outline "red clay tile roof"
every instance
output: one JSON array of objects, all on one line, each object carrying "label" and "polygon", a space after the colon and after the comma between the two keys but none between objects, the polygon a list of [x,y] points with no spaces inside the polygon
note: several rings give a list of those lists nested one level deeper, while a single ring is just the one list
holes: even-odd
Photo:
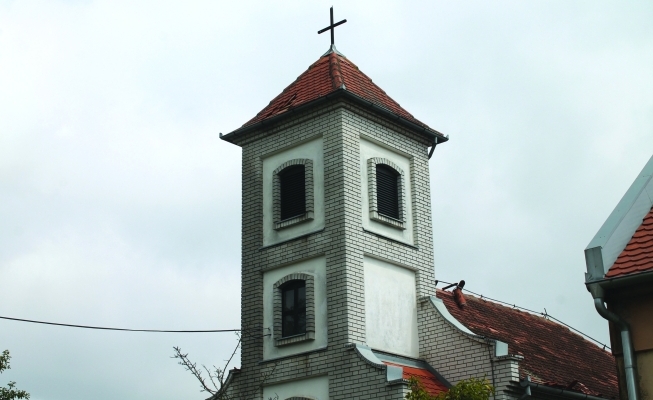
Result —
[{"label": "red clay tile roof", "polygon": [[442,299],[450,313],[471,331],[479,335],[499,340],[507,343],[509,353],[521,355],[525,358],[520,363],[520,377],[531,376],[532,381],[550,386],[578,391],[586,394],[608,398],[618,398],[617,372],[614,357],[609,353],[563,326],[537,315],[500,305],[465,293],[467,305],[462,309],[457,306],[451,292],[437,290],[437,297]]},{"label": "red clay tile roof", "polygon": [[344,89],[407,120],[423,127],[429,127],[416,119],[392,99],[355,65],[345,57],[335,52],[330,52],[319,59],[313,64],[292,83],[287,87],[253,118],[242,126],[245,127],[283,113],[293,108],[317,99],[340,89]]},{"label": "red clay tile roof", "polygon": [[389,362],[383,362],[387,365],[391,365],[401,367],[403,368],[403,379],[409,380],[412,376],[419,380],[424,389],[431,395],[437,395],[440,393],[448,390],[449,389],[430,372],[428,370]]},{"label": "red clay tile roof", "polygon": [[616,277],[640,272],[653,271],[653,207],[645,217],[642,223],[636,231],[630,241],[609,270],[605,277]]}]

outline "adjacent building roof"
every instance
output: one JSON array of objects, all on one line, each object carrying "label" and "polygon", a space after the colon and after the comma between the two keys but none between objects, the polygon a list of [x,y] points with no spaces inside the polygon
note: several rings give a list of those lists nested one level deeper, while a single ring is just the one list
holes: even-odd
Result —
[{"label": "adjacent building roof", "polygon": [[[590,284],[631,274],[643,272],[653,272],[653,268],[643,261],[644,256],[643,249],[649,247],[650,237],[650,223],[645,223],[645,219],[649,218],[653,204],[653,157],[651,157],[592,240],[585,250],[585,256],[587,269],[586,283]],[[614,279],[615,283],[620,279]]]},{"label": "adjacent building roof", "polygon": [[649,271],[653,271],[653,208],[652,208],[645,217],[642,223],[637,229],[629,242],[619,256],[606,275],[607,278],[617,277],[637,273]]},{"label": "adjacent building roof", "polygon": [[445,392],[449,389],[438,378],[426,369],[388,362],[384,362],[384,364],[402,367],[403,371],[403,379],[408,380],[412,377],[416,378],[421,384],[424,389],[430,394],[434,396],[442,392]]},{"label": "adjacent building roof", "polygon": [[607,398],[618,398],[617,372],[614,358],[611,354],[562,325],[540,316],[501,305],[497,303],[465,294],[467,302],[463,309],[458,306],[451,292],[438,290],[437,295],[445,304],[450,313],[459,321],[475,334],[499,340],[508,344],[509,354],[516,354],[525,357],[520,363],[520,377],[531,376],[532,381],[554,387],[577,391],[585,394]]}]

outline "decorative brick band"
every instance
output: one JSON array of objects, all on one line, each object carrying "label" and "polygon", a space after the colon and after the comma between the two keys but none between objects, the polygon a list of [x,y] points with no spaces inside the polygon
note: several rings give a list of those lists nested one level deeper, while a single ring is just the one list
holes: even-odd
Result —
[{"label": "decorative brick band", "polygon": [[[313,220],[314,216],[314,190],[313,167],[313,161],[309,159],[294,159],[285,162],[273,171],[273,209],[274,229],[277,230],[306,221]],[[281,221],[280,188],[280,183],[279,174],[286,168],[295,165],[303,165],[305,169],[305,196],[306,202],[305,213],[301,215]]]},{"label": "decorative brick band", "polygon": [[[273,333],[274,341],[276,346],[281,346],[315,339],[315,305],[314,276],[306,273],[292,273],[282,278],[273,285]],[[282,293],[281,286],[285,283],[294,280],[305,281],[306,315],[306,333],[287,337],[282,337]]]},{"label": "decorative brick band", "polygon": [[300,397],[294,396],[286,399],[287,400],[314,400],[313,398],[305,397]]},{"label": "decorative brick band", "polygon": [[[405,177],[404,171],[391,161],[384,158],[374,157],[367,160],[368,170],[368,186],[369,210],[371,219],[397,228],[405,229],[406,212]],[[377,196],[377,184],[376,167],[379,163],[385,165],[395,170],[398,174],[397,179],[399,207],[399,218],[398,220],[382,214],[378,213]]]}]

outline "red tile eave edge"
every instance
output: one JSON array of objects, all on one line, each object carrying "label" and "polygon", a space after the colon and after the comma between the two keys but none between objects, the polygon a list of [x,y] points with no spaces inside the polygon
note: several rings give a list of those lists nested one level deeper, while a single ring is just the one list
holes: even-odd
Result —
[{"label": "red tile eave edge", "polygon": [[628,276],[633,274],[642,272],[653,271],[653,259],[650,255],[653,250],[653,209],[652,207],[644,217],[641,224],[637,228],[623,250],[605,275],[605,278],[614,278],[622,276]]},{"label": "red tile eave edge", "polygon": [[646,270],[642,271],[637,271],[620,274],[609,276],[605,275],[604,279],[593,281],[590,283],[595,284],[608,284],[611,286],[616,285],[624,281],[628,280],[629,282],[633,279],[646,278],[651,278],[653,281],[653,270]]},{"label": "red tile eave edge", "polygon": [[236,144],[236,138],[240,138],[248,133],[255,131],[263,127],[274,125],[289,117],[299,112],[310,109],[328,100],[337,98],[343,96],[352,100],[379,114],[406,127],[417,133],[425,136],[431,140],[436,140],[438,145],[449,140],[449,138],[443,134],[425,125],[420,125],[373,103],[345,89],[337,89],[330,93],[295,107],[290,108],[284,112],[247,126],[243,126],[227,134],[220,134],[220,138],[231,143]]},{"label": "red tile eave edge", "polygon": [[[606,279],[614,278],[623,277],[649,272],[653,272],[653,263],[649,263],[650,265],[641,268],[638,266],[621,268],[617,270],[610,270],[605,276]],[[614,273],[609,273],[612,271]]]}]

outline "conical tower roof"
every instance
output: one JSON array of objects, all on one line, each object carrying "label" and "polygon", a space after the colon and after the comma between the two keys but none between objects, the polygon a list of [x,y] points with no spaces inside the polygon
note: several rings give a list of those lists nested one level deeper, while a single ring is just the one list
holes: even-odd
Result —
[{"label": "conical tower roof", "polygon": [[282,116],[290,111],[306,107],[323,99],[340,94],[344,95],[392,118],[408,124],[412,128],[425,133],[439,143],[448,140],[443,135],[417,119],[389,96],[353,63],[332,46],[329,50],[288,86],[254,117],[247,122],[240,128],[224,137],[228,140],[232,137],[251,128]]}]

